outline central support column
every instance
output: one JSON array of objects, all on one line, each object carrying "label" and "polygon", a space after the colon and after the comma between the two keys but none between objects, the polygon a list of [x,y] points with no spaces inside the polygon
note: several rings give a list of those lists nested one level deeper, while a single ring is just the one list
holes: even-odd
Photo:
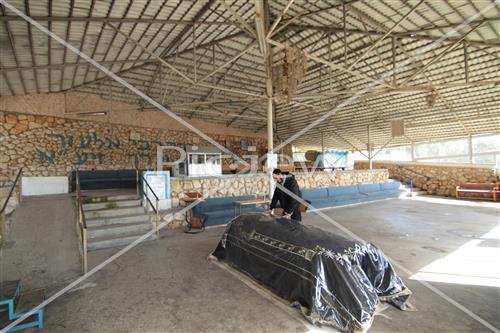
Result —
[{"label": "central support column", "polygon": [[267,40],[267,36],[270,27],[269,16],[269,2],[266,0],[255,0],[255,5],[256,13],[255,20],[257,37],[259,44],[260,50],[263,56],[266,73],[266,93],[268,98],[267,101],[267,139],[268,145],[267,166],[267,170],[269,178],[269,196],[272,197],[274,190],[274,186],[272,176],[273,162],[276,161],[273,150],[274,148],[273,142],[274,138],[273,131],[273,95],[272,72],[272,50],[270,45]]},{"label": "central support column", "polygon": [[[273,150],[273,101],[272,97],[268,97],[267,112],[267,129],[268,155],[268,159]],[[269,160],[267,164],[268,166],[268,170],[267,170],[269,177],[269,197],[271,198],[273,194],[274,190],[274,187],[272,175],[272,167],[270,162]],[[272,84],[271,86],[271,91],[272,89]]]},{"label": "central support column", "polygon": [[270,153],[273,149],[273,104],[272,97],[267,99],[267,134],[268,146],[268,150]]}]

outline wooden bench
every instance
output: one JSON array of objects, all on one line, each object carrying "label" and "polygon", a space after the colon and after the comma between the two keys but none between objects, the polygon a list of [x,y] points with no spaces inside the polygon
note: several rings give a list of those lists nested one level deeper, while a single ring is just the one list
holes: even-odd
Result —
[{"label": "wooden bench", "polygon": [[500,195],[500,182],[496,183],[466,183],[456,187],[456,199],[463,198],[474,198],[489,199],[493,199],[493,201],[497,201],[497,199]]}]

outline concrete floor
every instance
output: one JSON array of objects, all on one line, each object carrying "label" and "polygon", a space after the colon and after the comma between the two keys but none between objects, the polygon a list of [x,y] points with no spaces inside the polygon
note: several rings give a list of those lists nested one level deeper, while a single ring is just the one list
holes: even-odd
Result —
[{"label": "concrete floor", "polygon": [[67,195],[50,195],[44,196],[25,197],[22,202],[10,217],[11,231],[6,244],[0,251],[0,281],[21,279],[23,289],[28,290],[37,288],[55,289],[61,284],[67,283],[79,275],[81,271],[80,257],[77,243],[75,206],[71,197]]},{"label": "concrete floor", "polygon": [[[196,235],[185,234],[177,230],[164,230],[159,241],[139,245],[88,279],[72,291],[46,306],[46,332],[311,332],[311,326],[306,324],[299,313],[263,296],[226,271],[205,259],[217,244],[225,228],[213,228]],[[399,200],[395,199],[322,211],[342,225],[381,248],[394,261],[415,272],[433,262],[454,253],[470,241],[486,239],[483,235],[498,226],[500,205],[441,199],[439,204],[432,198]],[[489,332],[486,328],[402,272],[397,270],[414,293],[412,303],[419,311],[406,313],[389,306],[376,318],[370,332]],[[500,328],[499,287],[431,282],[439,289],[496,327]],[[326,229],[335,229],[332,225],[311,212],[305,215],[304,222]],[[101,262],[118,250],[93,251],[90,256],[90,268]],[[499,254],[498,241],[488,243],[487,250]],[[499,278],[495,274],[489,281]],[[482,256],[479,261],[487,260]]]}]

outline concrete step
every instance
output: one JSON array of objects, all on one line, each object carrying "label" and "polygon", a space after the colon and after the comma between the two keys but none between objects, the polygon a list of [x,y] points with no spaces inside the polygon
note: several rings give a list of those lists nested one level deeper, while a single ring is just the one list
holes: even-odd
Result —
[{"label": "concrete step", "polygon": [[[104,237],[93,239],[94,240],[89,240],[88,245],[88,250],[91,251],[108,248],[126,246],[145,234],[144,232],[142,233],[136,233],[123,235],[119,238],[111,237]],[[143,241],[151,241],[156,239],[156,234],[154,233]]]},{"label": "concrete step", "polygon": [[134,233],[145,233],[152,228],[152,224],[148,222],[142,222],[138,223],[131,223],[117,224],[107,225],[95,227],[89,227],[87,230],[87,235],[89,240],[98,238],[107,237],[118,237],[129,234]]},{"label": "concrete step", "polygon": [[103,196],[95,197],[85,197],[83,200],[84,203],[94,203],[105,202],[120,201],[135,200],[140,199],[140,196],[139,196],[135,194],[124,194],[120,195]]},{"label": "concrete step", "polygon": [[133,207],[124,207],[105,209],[90,210],[85,212],[85,219],[89,219],[101,217],[117,217],[127,215],[137,215],[145,213],[143,206],[135,206]]},{"label": "concrete step", "polygon": [[88,228],[92,227],[96,227],[110,225],[118,224],[137,223],[141,222],[145,223],[150,221],[150,217],[142,212],[141,214],[137,214],[125,215],[114,217],[101,217],[86,219],[87,226]]},{"label": "concrete step", "polygon": [[135,199],[131,200],[122,200],[110,201],[95,203],[89,203],[83,204],[83,207],[84,211],[88,211],[106,209],[118,208],[127,207],[140,206],[141,204],[141,200],[139,199]]}]

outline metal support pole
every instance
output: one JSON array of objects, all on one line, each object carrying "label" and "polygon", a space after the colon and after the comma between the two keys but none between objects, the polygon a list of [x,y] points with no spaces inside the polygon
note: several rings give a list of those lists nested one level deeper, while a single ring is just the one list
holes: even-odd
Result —
[{"label": "metal support pole", "polygon": [[136,167],[136,193],[138,197],[139,195],[139,188],[140,184],[139,179],[139,171]]},{"label": "metal support pole", "polygon": [[391,39],[392,57],[392,83],[395,88],[397,85],[396,66],[396,56],[395,51],[396,53],[395,46],[395,37],[393,34]]},{"label": "metal support pole", "polygon": [[2,244],[6,242],[7,235],[6,220],[5,212],[1,212],[0,215],[0,244]]},{"label": "metal support pole", "polygon": [[[267,114],[267,134],[268,150],[268,154],[272,154],[273,152],[273,101],[271,96],[269,99],[268,97]],[[269,160],[267,162],[268,170],[267,170],[269,177],[269,197],[271,198],[273,194],[274,190],[274,187],[272,175],[272,167]],[[271,88],[272,90],[272,85]]]},{"label": "metal support pole", "polygon": [[464,51],[464,62],[465,78],[465,82],[468,83],[469,81],[469,70],[468,61],[469,59],[467,46],[467,42],[464,41],[463,45]]},{"label": "metal support pole", "polygon": [[83,271],[85,275],[88,271],[88,264],[87,245],[87,232],[86,228],[83,228],[82,231],[82,236],[83,258],[83,263],[82,261],[83,267]]},{"label": "metal support pole", "polygon": [[371,139],[370,130],[370,125],[367,126],[367,132],[368,140],[367,147],[368,153],[369,169],[371,170],[373,169],[372,156],[372,145],[370,139]]},{"label": "metal support pole", "polygon": [[[347,39],[346,20],[346,11],[347,9],[344,3],[342,3],[342,8],[343,18],[342,16],[343,22],[343,30],[344,48],[344,66],[348,67],[347,66],[347,50],[348,48],[347,43]],[[331,61],[331,59],[328,60]]]},{"label": "metal support pole", "polygon": [[472,137],[469,133],[468,138],[468,149],[469,163],[472,164],[473,164],[473,150],[472,141]]},{"label": "metal support pole", "polygon": [[325,167],[325,163],[324,146],[324,132],[321,132],[321,153],[322,165],[324,169]]},{"label": "metal support pole", "polygon": [[415,143],[411,142],[411,158],[412,162],[415,162],[415,149],[414,144]]},{"label": "metal support pole", "polygon": [[269,153],[271,153],[273,149],[273,105],[272,98],[268,98],[267,113],[267,131],[268,149]]},{"label": "metal support pole", "polygon": [[272,166],[269,157],[271,157],[274,152],[273,137],[273,95],[272,72],[272,49],[266,37],[270,30],[270,24],[269,1],[265,0],[255,0],[255,13],[256,32],[264,62],[266,73],[266,84],[267,106],[267,134],[268,150],[267,169],[269,180],[269,196],[272,197],[274,191],[274,187],[272,175]]},{"label": "metal support pole", "polygon": [[159,238],[159,231],[158,229],[160,221],[159,203],[159,201],[160,200],[156,199],[156,214],[155,218],[156,222],[156,231],[157,241]]}]

